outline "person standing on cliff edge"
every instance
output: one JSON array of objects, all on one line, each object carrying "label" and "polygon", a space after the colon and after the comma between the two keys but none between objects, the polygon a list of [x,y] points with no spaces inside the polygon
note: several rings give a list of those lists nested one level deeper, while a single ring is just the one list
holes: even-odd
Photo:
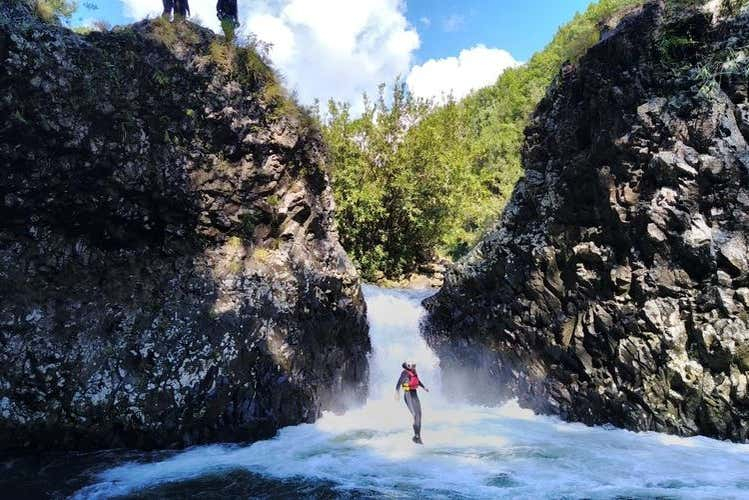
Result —
[{"label": "person standing on cliff edge", "polygon": [[163,6],[164,8],[162,16],[167,19],[171,18],[173,12],[174,14],[174,20],[185,19],[190,13],[189,3],[188,0],[163,0]]},{"label": "person standing on cliff edge", "polygon": [[402,387],[404,391],[404,400],[409,410],[413,417],[413,426],[414,434],[412,441],[418,444],[423,444],[420,434],[421,428],[421,417],[422,415],[420,401],[418,397],[417,390],[421,386],[425,391],[430,392],[419,379],[416,369],[416,364],[411,361],[407,361],[402,364],[403,370],[396,385],[395,399],[397,400],[399,396],[399,391]]},{"label": "person standing on cliff edge", "polygon": [[217,16],[220,22],[227,41],[232,41],[236,30],[239,26],[237,0],[218,0],[216,8],[217,10]]},{"label": "person standing on cliff edge", "polygon": [[218,0],[217,5],[217,16],[222,23],[227,22],[231,23],[235,27],[239,27],[237,0]]}]

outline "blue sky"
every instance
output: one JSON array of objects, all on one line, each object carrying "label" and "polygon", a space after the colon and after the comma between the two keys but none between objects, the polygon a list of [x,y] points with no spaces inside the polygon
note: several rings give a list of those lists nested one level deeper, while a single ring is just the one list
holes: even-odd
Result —
[{"label": "blue sky", "polygon": [[[331,98],[356,102],[362,92],[371,93],[380,82],[390,82],[398,75],[405,79],[414,94],[438,100],[448,92],[460,97],[472,90],[493,83],[503,70],[525,61],[548,42],[560,26],[588,6],[588,0],[238,0],[243,29],[255,33],[263,40],[272,43],[270,55],[276,66],[304,102]],[[114,25],[128,23],[145,16],[157,14],[162,3],[158,0],[91,0],[100,7],[93,11],[82,6],[71,24],[84,24],[94,19],[102,19]],[[193,11],[203,24],[216,29],[215,0],[189,0]]]},{"label": "blue sky", "polygon": [[[113,25],[128,23],[132,20],[125,16],[124,5],[121,1],[113,0],[102,1],[100,0],[87,0],[79,5],[78,11],[74,14],[72,23],[73,25],[85,23],[88,19],[104,20]],[[91,9],[82,4],[89,3],[96,5],[96,9]]]},{"label": "blue sky", "polygon": [[[440,58],[455,54],[461,50],[480,43],[487,46],[506,49],[518,59],[524,61],[529,59],[532,54],[545,46],[559,27],[588,6],[591,0],[407,0],[407,18],[417,27],[422,37],[422,46],[416,54],[420,61],[432,58]],[[428,19],[428,25],[420,20]]]}]

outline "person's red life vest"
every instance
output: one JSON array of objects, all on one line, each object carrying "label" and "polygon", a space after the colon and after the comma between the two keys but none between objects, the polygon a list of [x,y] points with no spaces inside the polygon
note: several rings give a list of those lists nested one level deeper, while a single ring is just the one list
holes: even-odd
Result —
[{"label": "person's red life vest", "polygon": [[413,371],[406,369],[409,379],[407,383],[403,385],[404,389],[411,390],[415,390],[419,387],[420,383],[417,373]]}]

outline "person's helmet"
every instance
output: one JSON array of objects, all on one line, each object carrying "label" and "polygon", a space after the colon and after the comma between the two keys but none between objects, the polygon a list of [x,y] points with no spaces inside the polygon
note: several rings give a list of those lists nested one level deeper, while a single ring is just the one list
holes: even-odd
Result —
[{"label": "person's helmet", "polygon": [[416,365],[415,361],[411,360],[408,360],[404,362],[404,364],[405,366],[410,369],[414,369],[416,366]]}]

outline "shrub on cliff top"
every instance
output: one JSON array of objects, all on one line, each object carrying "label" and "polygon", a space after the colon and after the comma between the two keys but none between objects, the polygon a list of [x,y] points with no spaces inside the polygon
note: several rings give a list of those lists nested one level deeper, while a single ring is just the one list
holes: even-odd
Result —
[{"label": "shrub on cliff top", "polygon": [[208,51],[208,59],[222,72],[229,75],[243,83],[255,87],[262,88],[262,98],[265,104],[269,106],[274,116],[287,115],[305,119],[300,121],[308,123],[309,119],[282,85],[282,80],[273,68],[267,54],[267,47],[255,38],[251,36],[241,40],[235,37],[211,40]]},{"label": "shrub on cliff top", "polygon": [[77,2],[72,0],[25,0],[32,8],[34,13],[45,22],[52,23],[60,23],[64,19],[69,19],[75,11],[77,7]]}]

